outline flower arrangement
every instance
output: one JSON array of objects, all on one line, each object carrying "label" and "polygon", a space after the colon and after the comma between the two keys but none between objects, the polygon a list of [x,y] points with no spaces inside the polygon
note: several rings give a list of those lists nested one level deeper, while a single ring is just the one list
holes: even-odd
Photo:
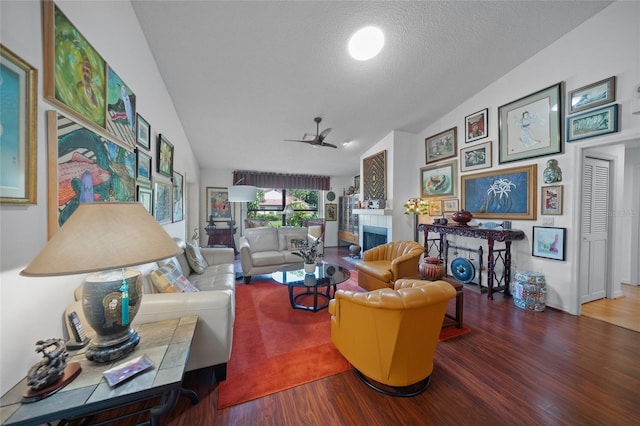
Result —
[{"label": "flower arrangement", "polygon": [[428,202],[422,199],[418,198],[411,198],[404,204],[405,210],[405,215],[411,215],[409,214],[420,215],[429,215],[429,209]]},{"label": "flower arrangement", "polygon": [[308,240],[304,240],[300,245],[297,251],[291,253],[302,258],[305,264],[310,264],[315,263],[317,258],[322,256],[318,252],[318,247],[322,241],[322,236],[318,238],[310,244]]}]

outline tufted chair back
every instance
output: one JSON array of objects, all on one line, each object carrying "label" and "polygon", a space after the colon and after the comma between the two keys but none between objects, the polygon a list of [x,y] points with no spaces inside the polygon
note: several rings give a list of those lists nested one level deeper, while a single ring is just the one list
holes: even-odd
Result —
[{"label": "tufted chair back", "polygon": [[385,288],[366,293],[338,290],[329,306],[329,312],[331,316],[331,334],[333,343],[341,353],[361,375],[363,379],[371,379],[382,384],[394,387],[405,387],[427,380],[426,386],[433,370],[433,360],[448,302],[456,294],[455,290],[449,283],[442,281],[403,280],[398,281],[393,289]]},{"label": "tufted chair back", "polygon": [[418,272],[418,266],[420,258],[424,251],[423,246],[419,243],[412,241],[393,241],[365,251],[363,255],[363,261],[355,265],[359,273],[358,278],[358,285],[368,290],[373,290],[386,287],[393,288],[394,282],[400,278],[415,276]]}]

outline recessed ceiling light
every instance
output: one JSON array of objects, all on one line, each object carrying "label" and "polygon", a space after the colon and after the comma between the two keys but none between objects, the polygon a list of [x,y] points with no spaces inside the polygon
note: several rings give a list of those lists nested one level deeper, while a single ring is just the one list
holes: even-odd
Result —
[{"label": "recessed ceiling light", "polygon": [[359,30],[350,38],[348,45],[348,49],[351,56],[355,59],[361,61],[365,61],[373,58],[381,51],[384,45],[384,34],[378,27],[370,26]]}]

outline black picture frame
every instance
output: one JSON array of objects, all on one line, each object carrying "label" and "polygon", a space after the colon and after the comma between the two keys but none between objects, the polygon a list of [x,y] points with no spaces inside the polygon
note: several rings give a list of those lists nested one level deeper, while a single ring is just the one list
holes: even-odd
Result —
[{"label": "black picture frame", "polygon": [[173,174],[173,167],[174,145],[162,134],[158,134],[157,161],[157,172],[161,175],[172,178]]},{"label": "black picture frame", "polygon": [[566,248],[566,228],[549,227],[533,226],[532,247],[532,256],[556,260],[565,261],[566,257],[565,246]]}]

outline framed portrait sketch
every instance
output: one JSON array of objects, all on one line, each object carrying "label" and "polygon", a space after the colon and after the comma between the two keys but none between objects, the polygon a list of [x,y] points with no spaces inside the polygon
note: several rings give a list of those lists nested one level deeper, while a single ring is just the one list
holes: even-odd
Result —
[{"label": "framed portrait sketch", "polygon": [[325,205],[325,220],[328,221],[336,221],[337,219],[337,204],[329,203]]},{"label": "framed portrait sketch", "polygon": [[504,163],[559,153],[563,152],[562,135],[562,119],[563,115],[562,94],[562,82],[554,85],[500,107],[499,108],[499,163]]},{"label": "framed portrait sketch", "polygon": [[206,190],[207,216],[207,220],[220,221],[228,221],[233,219],[231,206],[228,200],[228,189],[219,187],[207,187]]},{"label": "framed portrait sketch", "polygon": [[618,132],[618,104],[614,104],[609,106],[587,111],[582,113],[567,117],[567,134],[566,138],[567,142],[573,142],[592,137]]},{"label": "framed portrait sketch", "polygon": [[434,197],[451,197],[456,195],[457,187],[457,160],[445,162],[420,168],[420,176],[421,198]]},{"label": "framed portrait sketch", "polygon": [[137,182],[143,184],[151,186],[152,168],[152,160],[151,156],[145,153],[138,149],[136,149],[136,178]]},{"label": "framed portrait sketch", "polygon": [[460,149],[460,171],[465,172],[487,168],[491,168],[492,164],[492,142],[490,141],[484,143]]},{"label": "framed portrait sketch", "polygon": [[0,80],[2,84],[0,100],[0,110],[2,114],[2,120],[1,145],[2,155],[0,159],[0,203],[13,204],[36,204],[37,200],[37,98],[38,76],[37,70],[3,45],[0,44]]},{"label": "framed portrait sketch", "polygon": [[136,113],[136,142],[138,146],[140,146],[148,151],[151,147],[150,143],[151,137],[151,129],[149,124],[143,117]]},{"label": "framed portrait sketch", "polygon": [[443,200],[443,212],[447,213],[450,212],[455,212],[460,210],[459,207],[459,200],[457,199],[445,199],[447,200]]},{"label": "framed portrait sketch", "polygon": [[173,209],[172,222],[178,222],[184,220],[184,178],[182,174],[174,172],[172,182],[173,194]]},{"label": "framed portrait sketch", "polygon": [[141,203],[149,213],[153,215],[153,193],[151,188],[149,187],[137,186],[137,201]]},{"label": "framed portrait sketch", "polygon": [[157,222],[161,224],[171,223],[172,219],[172,189],[171,184],[157,181],[154,184],[154,201],[153,205],[154,211],[154,216]]},{"label": "framed portrait sketch", "polygon": [[566,257],[565,251],[566,237],[566,228],[544,227],[534,226],[533,231],[532,256],[564,261]]},{"label": "framed portrait sketch", "polygon": [[551,186],[543,186],[541,189],[541,215],[562,215],[563,197],[563,185],[553,185]]},{"label": "framed portrait sketch", "polygon": [[579,88],[569,92],[569,113],[571,114],[588,109],[592,108],[612,102],[616,100],[616,77],[614,76],[602,80]]},{"label": "framed portrait sketch", "polygon": [[448,158],[455,157],[457,154],[457,127],[452,128],[425,139],[426,164],[434,163]]},{"label": "framed portrait sketch", "polygon": [[174,147],[164,135],[160,134],[158,136],[157,163],[157,169],[158,173],[167,177],[171,178],[173,173],[173,161]]},{"label": "framed portrait sketch", "polygon": [[[53,1],[42,2],[43,12],[44,50],[44,78],[43,85],[45,98],[52,103],[70,112],[80,119],[104,129],[106,117],[106,62],[61,11]],[[80,69],[82,74],[78,76]]]},{"label": "framed portrait sketch", "polygon": [[480,173],[461,176],[461,188],[462,208],[472,213],[474,218],[536,220],[537,164],[507,169],[496,170]]},{"label": "framed portrait sketch", "polygon": [[488,136],[488,109],[486,108],[482,110],[470,115],[465,118],[465,142],[468,143],[480,139],[484,138]]},{"label": "framed portrait sketch", "polygon": [[363,199],[367,200],[386,199],[386,150],[380,152],[363,159]]}]

